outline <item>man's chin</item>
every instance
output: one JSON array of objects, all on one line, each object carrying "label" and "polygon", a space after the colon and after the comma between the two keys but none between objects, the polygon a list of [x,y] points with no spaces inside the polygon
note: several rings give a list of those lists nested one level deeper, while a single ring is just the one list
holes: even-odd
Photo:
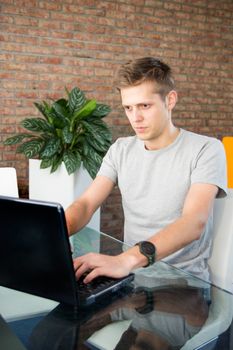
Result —
[{"label": "man's chin", "polygon": [[147,141],[148,139],[148,138],[145,134],[137,133],[136,134],[136,135],[139,139],[143,141]]}]

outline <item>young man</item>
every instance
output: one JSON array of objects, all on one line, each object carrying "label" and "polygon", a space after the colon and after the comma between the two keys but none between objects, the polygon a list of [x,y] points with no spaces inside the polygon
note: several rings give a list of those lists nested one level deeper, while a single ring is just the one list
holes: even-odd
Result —
[{"label": "young man", "polygon": [[176,104],[177,98],[170,67],[158,59],[147,57],[131,61],[122,66],[118,73],[118,88],[120,92],[124,110],[136,136],[120,138],[111,146],[104,159],[96,178],[84,194],[73,203],[66,211],[66,217],[69,234],[75,233],[86,225],[95,211],[109,195],[116,183],[121,191],[125,219],[124,234],[124,241],[133,247],[115,257],[91,253],[78,258],[74,262],[77,279],[86,271],[92,270],[83,281],[87,283],[99,275],[118,277],[124,276],[137,267],[144,267],[156,261],[161,259],[203,278],[208,279],[207,260],[210,254],[211,240],[212,209],[215,197],[225,195],[226,189],[226,175],[225,154],[221,142],[216,139],[192,133],[176,127],[172,121],[172,111]]}]

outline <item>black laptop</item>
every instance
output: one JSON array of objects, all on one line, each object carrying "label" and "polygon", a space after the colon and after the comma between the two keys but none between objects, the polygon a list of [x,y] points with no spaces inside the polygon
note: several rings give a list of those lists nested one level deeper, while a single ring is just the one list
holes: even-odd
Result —
[{"label": "black laptop", "polygon": [[121,279],[116,279],[104,277],[98,277],[90,285],[84,285],[81,281],[77,281],[75,277],[71,248],[68,236],[64,212],[63,208],[60,204],[24,199],[13,198],[0,196],[0,285],[54,300],[63,303],[79,306],[87,306],[108,295],[115,292],[129,283],[133,278],[133,273]]}]

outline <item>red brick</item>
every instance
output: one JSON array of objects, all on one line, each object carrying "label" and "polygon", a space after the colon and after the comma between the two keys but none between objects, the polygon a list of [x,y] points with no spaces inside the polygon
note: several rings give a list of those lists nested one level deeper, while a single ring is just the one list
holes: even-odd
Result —
[{"label": "red brick", "polygon": [[23,99],[36,99],[37,95],[37,92],[33,91],[25,91],[25,90],[21,92],[16,92],[15,94],[16,98]]},{"label": "red brick", "polygon": [[40,63],[47,64],[51,64],[60,65],[62,62],[62,58],[58,57],[41,57],[40,59]]},{"label": "red brick", "polygon": [[67,12],[68,13],[60,12],[51,12],[50,16],[51,20],[54,20],[61,21],[62,24],[62,21],[69,22],[74,20],[74,16],[71,14]]},{"label": "red brick", "polygon": [[[40,19],[38,22],[38,27],[43,29],[44,30],[46,29],[57,30],[61,29],[61,24],[58,20],[57,22],[48,20]],[[51,31],[51,34],[53,34],[53,31]]]},{"label": "red brick", "polygon": [[13,16],[3,15],[0,14],[0,22],[3,23],[12,23],[14,22],[14,18]]},{"label": "red brick", "polygon": [[0,90],[0,99],[3,98],[10,98],[14,97],[14,93],[11,91]]},{"label": "red brick", "polygon": [[56,2],[46,1],[40,1],[39,3],[39,7],[43,9],[45,9],[49,11],[52,10],[56,11],[60,11],[62,9],[62,5]]},{"label": "red brick", "polygon": [[17,62],[22,62],[26,63],[24,62],[31,63],[39,63],[39,57],[28,54],[28,55],[19,54],[14,56],[14,60]]},{"label": "red brick", "polygon": [[31,26],[38,26],[38,19],[27,17],[23,17],[19,16],[21,17],[15,17],[14,21],[16,25]]},{"label": "red brick", "polygon": [[122,13],[126,13],[128,12],[130,13],[134,13],[135,11],[135,7],[134,5],[118,4],[117,12],[118,11]]},{"label": "red brick", "polygon": [[22,34],[23,35],[28,35],[29,29],[30,27],[17,26],[13,26],[9,24],[6,24],[1,26],[1,32],[3,33],[5,32],[10,33],[14,33],[18,35]]},{"label": "red brick", "polygon": [[24,89],[26,88],[26,83],[25,81],[9,80],[5,80],[7,81],[2,81],[2,87],[5,89],[13,90]]}]

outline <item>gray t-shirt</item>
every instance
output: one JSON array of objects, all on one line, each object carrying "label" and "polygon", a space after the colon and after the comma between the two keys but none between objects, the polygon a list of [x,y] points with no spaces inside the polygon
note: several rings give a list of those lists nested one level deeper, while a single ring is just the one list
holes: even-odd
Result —
[{"label": "gray t-shirt", "polygon": [[[124,225],[124,240],[128,245],[133,245],[139,241],[147,239],[180,217],[186,196],[192,184],[197,183],[204,183],[213,184],[219,187],[218,196],[224,196],[226,191],[226,164],[224,148],[221,142],[217,139],[197,134],[181,129],[179,134],[173,143],[161,149],[150,151],[145,149],[144,142],[135,136],[120,138],[110,147],[104,159],[98,174],[109,178],[118,185],[121,193],[125,220]],[[205,229],[199,240],[193,242],[166,258],[164,260],[178,267],[186,270],[202,278],[208,278],[207,267],[207,260],[210,253],[211,244],[212,214],[210,216]]]}]

